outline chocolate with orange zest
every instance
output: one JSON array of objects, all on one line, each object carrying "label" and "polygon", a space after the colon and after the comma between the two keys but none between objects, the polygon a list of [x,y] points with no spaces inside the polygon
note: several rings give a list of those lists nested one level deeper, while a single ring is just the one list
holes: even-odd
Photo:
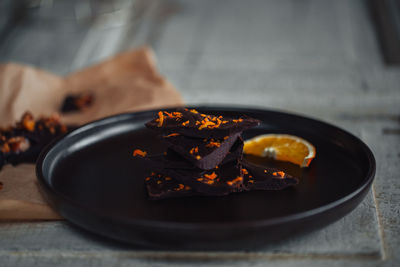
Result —
[{"label": "chocolate with orange zest", "polygon": [[168,198],[189,196],[198,195],[200,194],[195,191],[189,186],[183,184],[175,179],[165,175],[153,171],[150,175],[145,178],[145,183],[149,198],[150,199],[155,200]]},{"label": "chocolate with orange zest", "polygon": [[[208,139],[206,138],[202,139],[183,136],[183,135],[172,136],[168,135],[163,138],[165,142],[169,148],[177,153],[190,162],[196,167],[205,170],[209,170],[214,168],[223,161],[227,154],[230,150],[233,145],[238,139],[240,133],[236,133],[226,138],[215,139],[213,138]],[[243,147],[243,142],[240,137],[240,141]]]},{"label": "chocolate with orange zest", "polygon": [[[148,177],[145,180],[149,198],[155,200],[176,197],[199,196],[220,196],[229,194],[255,190],[281,190],[298,184],[298,179],[280,171],[272,168],[258,166],[245,161],[242,161],[237,164],[228,164],[219,168],[220,171],[216,170],[206,172],[184,171],[179,171],[188,175],[186,182],[182,182],[180,174],[177,174],[172,171],[163,174],[159,172],[154,172]],[[201,176],[200,181],[196,183],[190,179],[190,175]],[[229,168],[228,173],[226,172],[225,168]],[[233,176],[239,173],[242,176]],[[232,171],[232,165],[234,168]]]},{"label": "chocolate with orange zest", "polygon": [[[208,162],[203,163],[214,167],[210,169],[213,169],[218,166],[229,162],[237,160],[241,160],[243,156],[243,139],[239,136],[235,142],[227,153],[224,152],[222,160],[218,159],[218,158],[222,153],[221,151],[217,154],[213,156],[208,156],[207,159]],[[205,170],[203,168],[199,168],[197,165],[190,161],[188,161],[183,158],[176,152],[168,148],[167,153],[164,157],[165,164],[164,168],[171,168],[190,169],[197,168]]]},{"label": "chocolate with orange zest", "polygon": [[20,121],[16,123],[14,127],[9,127],[5,129],[0,129],[0,169],[5,164],[9,163],[13,165],[25,162],[26,163],[34,163],[43,147],[49,143],[53,139],[57,136],[66,132],[67,132],[67,127],[60,123],[58,116],[43,117],[35,121],[33,117],[28,111],[22,117]]},{"label": "chocolate with orange zest", "polygon": [[145,180],[148,193],[150,199],[161,199],[174,197],[199,195],[204,196],[220,196],[238,192],[254,190],[280,190],[298,183],[297,179],[281,171],[251,164],[243,159],[243,140],[241,136],[242,131],[260,124],[258,120],[244,116],[234,119],[211,115],[202,114],[195,110],[181,109],[174,111],[159,111],[156,118],[145,124],[148,128],[158,131],[161,139],[169,147],[163,155],[147,155],[147,151],[134,150],[133,155],[145,162],[151,173]]},{"label": "chocolate with orange zest", "polygon": [[[133,155],[140,159],[143,159],[143,164],[144,164],[153,170],[174,169],[178,169],[189,170],[200,169],[191,162],[184,158],[176,152],[170,149],[167,149],[166,153],[157,155],[142,156],[137,153]],[[242,159],[243,151],[243,141],[240,137],[234,144],[226,155],[220,163],[221,165],[229,162]],[[212,158],[208,159],[212,161]]]},{"label": "chocolate with orange zest", "polygon": [[298,184],[298,179],[282,171],[272,168],[264,167],[256,165],[245,160],[241,160],[242,167],[242,171],[244,175],[246,187],[249,190],[281,190],[288,187],[293,186]]},{"label": "chocolate with orange zest", "polygon": [[221,165],[214,169],[205,171],[206,170],[197,169],[189,170],[169,168],[164,169],[161,173],[173,178],[178,181],[193,188],[197,192],[205,195],[214,196],[220,196],[229,194],[235,192],[240,192],[245,190],[243,174],[241,164],[237,161],[232,161],[225,164]]},{"label": "chocolate with orange zest", "polygon": [[219,116],[203,114],[193,109],[179,109],[175,112],[159,111],[156,118],[144,125],[149,128],[164,134],[180,134],[188,137],[207,138],[223,138],[241,132],[245,130],[259,125],[260,121],[246,116],[242,116],[239,118],[226,118],[222,116]]},{"label": "chocolate with orange zest", "polygon": [[81,94],[71,95],[67,95],[63,102],[63,103],[60,110],[62,113],[67,113],[72,112],[81,111],[87,108],[93,104],[94,99],[94,95],[91,93],[83,93]]}]

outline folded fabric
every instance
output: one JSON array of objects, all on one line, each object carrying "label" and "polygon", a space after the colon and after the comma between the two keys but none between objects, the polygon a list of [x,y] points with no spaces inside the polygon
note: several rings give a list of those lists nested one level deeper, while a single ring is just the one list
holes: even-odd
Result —
[{"label": "folded fabric", "polygon": [[[60,121],[68,125],[80,125],[107,116],[129,111],[137,111],[156,108],[182,106],[182,98],[175,88],[163,77],[158,73],[153,53],[150,48],[144,47],[139,49],[125,52],[98,64],[64,77],[60,77],[34,67],[11,63],[0,65],[0,127],[6,127],[19,120],[26,111],[30,111],[36,117],[43,115],[48,116],[59,112],[65,99],[69,95],[76,95],[90,93],[93,97],[93,103],[82,111],[61,114]],[[0,190],[0,220],[47,220],[61,219],[58,215],[48,207],[46,202],[38,191],[33,164],[25,164],[14,167],[6,165],[0,172],[0,182],[2,186]]]}]

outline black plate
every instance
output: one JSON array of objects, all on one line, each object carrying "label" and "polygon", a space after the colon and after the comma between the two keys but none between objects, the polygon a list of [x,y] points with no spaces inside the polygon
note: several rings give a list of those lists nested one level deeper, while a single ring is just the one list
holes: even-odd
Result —
[{"label": "black plate", "polygon": [[95,233],[118,240],[153,248],[196,249],[226,249],[259,247],[268,242],[319,228],[339,219],[356,207],[368,192],[375,173],[375,161],[372,153],[364,143],[354,136],[334,126],[315,120],[295,115],[272,111],[229,107],[197,107],[201,112],[236,117],[243,114],[262,120],[261,126],[243,133],[245,139],[256,135],[268,133],[285,133],[292,134],[305,138],[316,146],[317,156],[308,168],[302,169],[290,163],[278,162],[257,157],[246,157],[256,163],[279,168],[301,179],[298,186],[280,191],[258,191],[235,194],[223,197],[192,197],[154,201],[148,200],[143,181],[146,171],[132,155],[133,149],[138,148],[148,151],[150,154],[163,152],[165,148],[150,130],[145,129],[143,124],[154,117],[155,111],[151,111],[118,115],[90,123],[75,130],[48,146],[41,154],[37,163],[37,174],[42,190],[49,201],[61,215],[74,224]]}]

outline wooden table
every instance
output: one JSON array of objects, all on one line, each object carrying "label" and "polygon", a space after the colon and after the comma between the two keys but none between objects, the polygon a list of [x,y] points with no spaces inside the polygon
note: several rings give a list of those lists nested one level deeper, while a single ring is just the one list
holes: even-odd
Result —
[{"label": "wooden table", "polygon": [[11,29],[0,44],[0,61],[15,61],[31,64],[59,74],[65,74],[99,61],[122,50],[149,43],[155,50],[162,73],[179,88],[186,102],[192,104],[208,103],[237,104],[278,109],[303,114],[335,124],[357,135],[371,147],[377,159],[377,172],[373,190],[356,210],[337,222],[319,231],[276,244],[269,244],[257,251],[213,252],[161,252],[129,247],[101,239],[73,227],[66,222],[0,223],[0,266],[174,266],[178,265],[241,266],[399,266],[400,262],[400,90],[400,69],[384,65],[364,1],[288,1],[239,0],[225,1],[101,1],[95,8],[87,1],[41,1],[39,6],[27,9],[27,16]]}]

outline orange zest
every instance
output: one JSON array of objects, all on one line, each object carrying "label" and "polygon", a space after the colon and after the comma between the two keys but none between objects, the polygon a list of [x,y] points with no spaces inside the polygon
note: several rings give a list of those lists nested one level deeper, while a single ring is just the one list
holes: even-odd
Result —
[{"label": "orange zest", "polygon": [[204,174],[204,177],[208,179],[212,179],[212,180],[218,177],[218,175],[214,172],[210,174]]},{"label": "orange zest", "polygon": [[178,136],[181,134],[177,133],[172,133],[163,137],[171,137]]},{"label": "orange zest", "polygon": [[283,171],[279,171],[277,172],[273,172],[273,175],[276,176],[281,176],[279,177],[284,178],[285,174]]},{"label": "orange zest", "polygon": [[9,144],[6,142],[4,143],[0,146],[0,152],[5,153],[11,152],[9,151],[11,150]]},{"label": "orange zest", "polygon": [[178,120],[183,117],[182,113],[180,112],[172,112],[173,116],[174,119],[175,117],[177,121]]},{"label": "orange zest", "polygon": [[133,156],[135,157],[138,156],[142,157],[146,157],[147,153],[146,151],[143,151],[139,149],[135,149],[133,152]]},{"label": "orange zest", "polygon": [[208,179],[201,177],[202,178],[197,178],[196,180],[203,183],[209,184],[211,184],[209,185],[214,184],[215,181],[212,179]]},{"label": "orange zest", "polygon": [[214,127],[216,124],[214,122],[210,121],[203,120],[199,123],[201,124],[198,129],[201,130],[205,128],[210,128],[210,129]]},{"label": "orange zest", "polygon": [[211,141],[205,146],[208,147],[220,147],[221,145],[221,143],[216,141]]},{"label": "orange zest", "polygon": [[[193,109],[189,109],[185,108],[184,110],[190,112],[194,114],[199,114],[202,118],[198,120],[193,120],[192,122],[189,120],[180,123],[183,126],[189,126],[190,123],[194,123],[198,128],[200,130],[207,128],[208,129],[212,129],[220,127],[223,124],[230,122],[238,123],[243,122],[243,119],[241,118],[230,120],[223,120],[223,116],[218,116],[202,114],[197,111],[198,110]],[[158,123],[157,126],[162,127],[166,119],[173,119],[180,120],[184,117],[182,112],[176,112],[158,111],[158,117],[155,121]]]},{"label": "orange zest", "polygon": [[237,177],[231,181],[227,181],[226,183],[231,186],[232,185],[238,182],[243,181],[243,177],[239,176]]},{"label": "orange zest", "polygon": [[182,184],[178,184],[178,186],[177,190],[180,190],[184,189],[185,186]]},{"label": "orange zest", "polygon": [[31,132],[34,131],[35,127],[35,121],[32,115],[28,112],[27,112],[23,114],[22,119],[22,124],[25,129]]},{"label": "orange zest", "polygon": [[164,117],[163,113],[164,112],[160,111],[158,113],[159,118],[158,119],[158,127],[161,127],[163,125]]},{"label": "orange zest", "polygon": [[189,153],[193,155],[193,154],[198,153],[198,147],[193,147],[190,151]]}]

